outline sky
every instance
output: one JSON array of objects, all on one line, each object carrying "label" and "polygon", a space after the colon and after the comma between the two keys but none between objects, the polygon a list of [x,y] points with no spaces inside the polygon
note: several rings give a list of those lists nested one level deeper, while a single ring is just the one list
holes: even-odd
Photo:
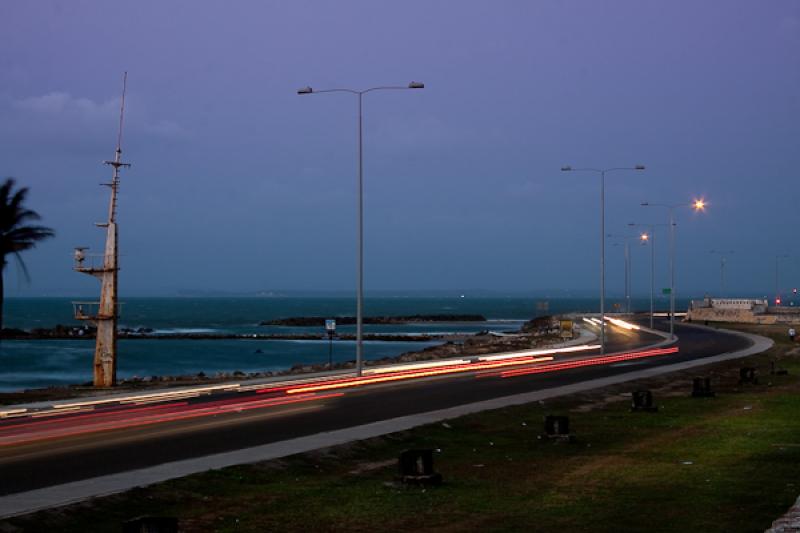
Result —
[{"label": "sky", "polygon": [[[368,290],[476,290],[570,294],[597,290],[599,282],[599,175],[586,172],[560,172],[562,166],[603,168],[647,165],[644,172],[618,171],[606,175],[606,232],[613,235],[631,233],[628,223],[666,224],[666,209],[640,207],[641,202],[687,205],[700,196],[710,203],[705,213],[676,209],[676,271],[678,294],[720,293],[720,251],[725,251],[727,295],[773,295],[777,259],[782,292],[800,283],[797,194],[800,153],[800,5],[796,0],[750,1],[552,0],[220,1],[8,0],[0,3],[0,174],[30,188],[29,204],[58,235],[24,256],[32,279],[28,284],[12,261],[6,269],[6,290],[12,296],[93,294],[100,291],[96,279],[71,271],[73,246],[102,247],[104,233],[93,225],[107,214],[109,168],[100,162],[113,158],[123,70],[129,72],[122,159],[134,165],[122,174],[119,210],[121,295],[173,295],[182,291],[349,290],[356,286],[357,98],[347,93],[297,95],[298,87],[359,89],[424,81],[424,90],[372,92],[364,96],[365,285]],[[632,285],[637,296],[649,292],[650,249],[636,244],[632,250]],[[623,286],[623,250],[615,237],[607,243],[607,291],[620,293]],[[656,227],[656,288],[668,286],[667,227]]]}]

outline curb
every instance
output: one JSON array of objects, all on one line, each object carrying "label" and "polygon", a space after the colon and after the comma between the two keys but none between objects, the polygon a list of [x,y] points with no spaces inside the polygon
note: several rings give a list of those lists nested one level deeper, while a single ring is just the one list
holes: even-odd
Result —
[{"label": "curb", "polygon": [[765,533],[795,533],[800,531],[800,498],[799,496],[794,505],[781,517],[773,522],[770,528],[765,531]]}]

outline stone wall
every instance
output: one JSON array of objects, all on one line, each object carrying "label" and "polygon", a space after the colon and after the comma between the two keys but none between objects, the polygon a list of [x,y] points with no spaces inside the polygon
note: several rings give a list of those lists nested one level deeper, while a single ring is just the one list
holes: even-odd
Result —
[{"label": "stone wall", "polygon": [[800,315],[795,313],[787,314],[754,314],[752,310],[736,309],[695,308],[688,311],[685,320],[693,322],[729,322],[738,323],[761,324],[765,325],[778,324],[796,325],[800,324]]}]

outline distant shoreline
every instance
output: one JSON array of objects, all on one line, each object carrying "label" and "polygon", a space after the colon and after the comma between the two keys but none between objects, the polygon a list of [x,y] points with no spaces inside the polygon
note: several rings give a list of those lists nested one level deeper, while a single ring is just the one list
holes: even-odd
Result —
[{"label": "distant shoreline", "polygon": [[[203,333],[149,333],[136,330],[118,332],[118,339],[123,340],[293,340],[325,341],[329,338],[323,334],[311,334],[297,333],[276,334],[270,333],[266,334],[250,333],[245,334]],[[2,339],[7,340],[95,340],[94,331],[71,327],[65,330],[60,330],[56,328],[44,331],[39,330],[28,332],[21,330],[4,329]],[[419,342],[456,340],[464,338],[467,334],[458,333],[434,334],[391,334],[367,333],[362,336],[365,341],[402,342]],[[341,334],[334,337],[334,341],[352,341],[356,339],[355,334]]]},{"label": "distant shoreline", "polygon": [[[168,339],[191,340],[233,340],[237,339],[266,340],[328,340],[326,333],[214,333],[208,332],[158,333],[152,328],[119,328],[118,339],[164,340]],[[95,338],[95,329],[88,326],[66,326],[59,324],[52,328],[35,328],[27,330],[6,327],[2,331],[2,340],[86,340]],[[373,325],[395,325],[433,323],[484,323],[488,321],[484,316],[476,314],[416,314],[418,315],[364,317],[364,324]],[[392,333],[365,333],[362,338],[371,341],[404,342],[423,342],[437,340],[450,340],[461,339],[465,335],[458,333],[430,334],[420,333],[414,334]],[[262,321],[260,326],[311,327],[323,327],[328,319],[318,316],[304,316]],[[345,316],[335,318],[337,325],[356,325],[356,317]],[[334,335],[336,340],[355,340],[355,333]]]},{"label": "distant shoreline", "polygon": [[[414,314],[416,315],[386,316],[367,316],[362,318],[362,323],[370,325],[394,325],[428,323],[458,323],[487,322],[486,316],[478,314]],[[263,326],[313,327],[320,327],[325,326],[327,320],[332,319],[338,325],[353,325],[357,323],[357,318],[353,316],[326,317],[320,316],[300,316],[294,317],[266,320],[259,323]]]}]

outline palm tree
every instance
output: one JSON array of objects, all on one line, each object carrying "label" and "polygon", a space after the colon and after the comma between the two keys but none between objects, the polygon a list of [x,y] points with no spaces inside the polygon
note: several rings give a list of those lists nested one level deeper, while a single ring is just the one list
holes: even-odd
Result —
[{"label": "palm tree", "polygon": [[0,337],[2,337],[3,305],[4,295],[3,274],[8,261],[8,256],[13,255],[17,260],[26,278],[30,278],[26,267],[20,256],[20,252],[34,248],[39,241],[55,236],[54,230],[45,226],[27,225],[32,221],[37,221],[41,219],[40,215],[24,205],[29,188],[24,187],[14,190],[15,182],[14,178],[8,178],[0,187]]}]

